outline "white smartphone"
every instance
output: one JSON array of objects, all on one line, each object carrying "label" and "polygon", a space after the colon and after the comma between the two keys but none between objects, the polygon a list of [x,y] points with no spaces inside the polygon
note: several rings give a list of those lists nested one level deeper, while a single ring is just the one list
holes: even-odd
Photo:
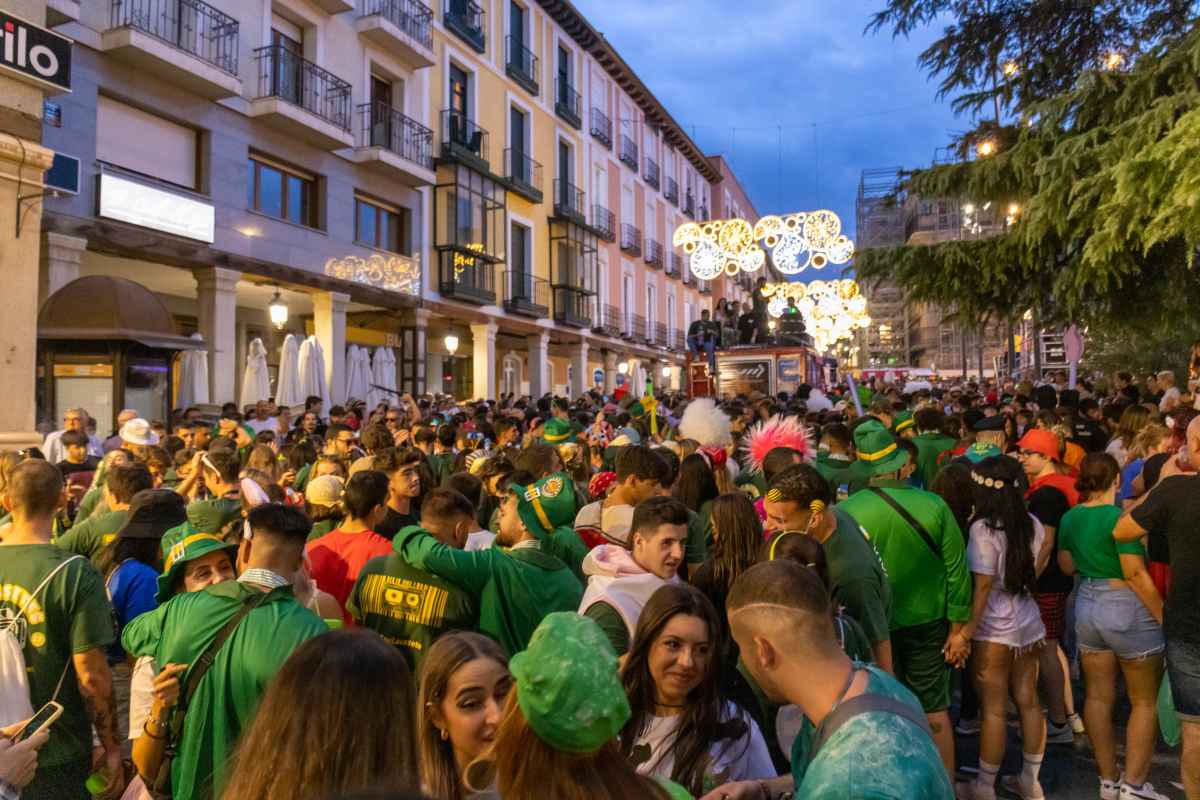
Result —
[{"label": "white smartphone", "polygon": [[12,739],[13,742],[20,742],[30,738],[49,726],[60,717],[63,712],[63,706],[56,702],[50,701],[39,710],[21,729]]}]

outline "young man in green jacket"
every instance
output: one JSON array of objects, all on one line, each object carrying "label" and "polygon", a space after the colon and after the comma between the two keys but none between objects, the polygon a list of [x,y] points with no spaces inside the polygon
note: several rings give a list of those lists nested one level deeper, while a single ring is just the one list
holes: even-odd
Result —
[{"label": "young man in green jacket", "polygon": [[479,630],[493,637],[512,654],[525,649],[531,635],[544,616],[555,611],[576,611],[583,594],[582,582],[562,560],[549,552],[552,534],[577,536],[569,526],[576,510],[571,477],[556,472],[527,487],[513,484],[502,503],[496,545],[486,550],[467,552],[448,547],[419,526],[404,528],[394,539],[395,551],[411,566],[451,581],[478,599],[480,611]]},{"label": "young man in green jacket", "polygon": [[965,662],[966,652],[959,652],[954,635],[970,617],[971,585],[965,557],[965,540],[949,507],[938,495],[908,486],[900,477],[909,462],[909,454],[880,423],[870,420],[855,428],[854,437],[859,459],[869,466],[873,475],[870,486],[844,501],[839,507],[860,524],[870,538],[886,570],[892,591],[891,642],[895,676],[921,700],[949,774],[954,773],[954,742],[948,712],[950,701],[950,667]]},{"label": "young man in green jacket", "polygon": [[147,467],[139,463],[111,467],[102,491],[107,511],[95,514],[69,529],[53,543],[61,548],[86,557],[95,562],[97,557],[104,548],[116,538],[116,534],[128,519],[130,504],[136,492],[153,488],[153,480]]},{"label": "young man in green jacket", "polygon": [[925,407],[917,410],[914,417],[917,434],[912,440],[918,451],[917,464],[917,472],[926,489],[930,489],[934,481],[944,464],[939,464],[939,457],[956,446],[958,441],[944,434],[944,415],[937,407]]}]

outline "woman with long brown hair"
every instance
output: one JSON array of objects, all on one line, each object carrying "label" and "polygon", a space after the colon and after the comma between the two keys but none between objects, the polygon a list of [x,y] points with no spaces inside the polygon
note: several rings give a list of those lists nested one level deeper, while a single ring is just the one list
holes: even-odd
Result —
[{"label": "woman with long brown hair", "polygon": [[223,800],[259,800],[266,797],[294,800],[379,787],[409,788],[419,785],[412,710],[415,705],[415,693],[407,665],[397,650],[371,631],[335,630],[310,640],[294,652],[268,686],[250,727],[244,732],[233,757],[233,767]]},{"label": "woman with long brown hair", "polygon": [[765,742],[756,724],[744,710],[720,696],[722,665],[720,657],[722,632],[713,604],[697,588],[684,584],[669,584],[655,591],[643,609],[621,674],[632,714],[621,731],[621,750],[642,774],[670,778],[698,797],[714,787],[733,781],[772,778],[777,774]]},{"label": "woman with long brown hair", "polygon": [[421,664],[418,713],[418,742],[423,790],[440,800],[463,800],[470,795],[463,784],[463,776],[468,765],[485,753],[494,741],[512,683],[507,664],[508,659],[501,646],[488,636],[470,632],[453,632],[441,637],[433,644]]},{"label": "woman with long brown hair", "polygon": [[[735,492],[720,495],[713,501],[710,519],[712,527],[713,543],[707,559],[691,578],[691,583],[703,592],[713,604],[726,642],[730,643],[725,615],[725,600],[736,578],[755,563],[763,538],[762,524],[752,502],[744,492]],[[729,666],[736,663],[736,651]]]}]

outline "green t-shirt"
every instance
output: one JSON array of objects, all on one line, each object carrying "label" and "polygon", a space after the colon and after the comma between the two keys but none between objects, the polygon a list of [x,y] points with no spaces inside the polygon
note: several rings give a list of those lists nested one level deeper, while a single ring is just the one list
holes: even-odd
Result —
[{"label": "green t-shirt", "polygon": [[861,461],[833,457],[826,451],[821,451],[818,455],[814,466],[837,493],[842,485],[847,485],[847,494],[853,494],[867,485],[870,476],[866,465]]},{"label": "green t-shirt", "polygon": [[583,615],[595,621],[609,641],[618,656],[624,655],[628,651],[630,644],[630,634],[627,624],[616,609],[609,603],[602,601],[593,603]]},{"label": "green t-shirt", "polygon": [[1119,558],[1120,554],[1137,555],[1145,559],[1147,553],[1140,540],[1128,542],[1116,542],[1111,535],[1122,512],[1116,505],[1083,506],[1077,505],[1066,512],[1061,519],[1058,534],[1059,548],[1070,552],[1078,573],[1083,577],[1097,579],[1125,579]]},{"label": "green t-shirt", "polygon": [[845,608],[851,617],[860,624],[869,642],[876,643],[885,641],[889,638],[892,597],[891,587],[880,558],[863,528],[842,507],[835,507],[834,512],[837,523],[835,530],[822,545],[825,556],[834,601]]},{"label": "green t-shirt", "polygon": [[24,616],[11,628],[22,646],[29,682],[31,704],[36,711],[52,698],[61,678],[62,686],[56,699],[64,708],[63,715],[50,727],[50,739],[38,754],[39,772],[67,763],[90,759],[92,748],[91,722],[79,690],[76,670],[66,668],[75,654],[108,647],[116,640],[116,623],[101,576],[86,559],[77,559],[63,568],[37,596],[29,601],[29,596],[58,565],[73,555],[52,544],[0,545],[0,618],[12,618],[28,600]]},{"label": "green t-shirt", "polygon": [[688,509],[689,517],[687,539],[685,546],[685,563],[690,564],[701,564],[706,560],[708,546],[707,542],[711,535],[711,502],[706,504],[708,513],[704,513],[705,505],[701,505],[701,513]]},{"label": "green t-shirt", "polygon": [[117,533],[130,517],[128,510],[98,512],[84,521],[71,527],[61,536],[54,541],[55,545],[69,552],[85,556],[95,562],[96,557],[104,547],[115,539]]},{"label": "green t-shirt", "polygon": [[918,451],[917,460],[917,473],[923,482],[924,488],[931,489],[934,481],[943,466],[938,464],[938,457],[944,453],[954,448],[957,444],[956,440],[938,433],[920,433],[911,439]]},{"label": "green t-shirt", "polygon": [[98,510],[104,509],[106,505],[102,502],[103,494],[101,487],[92,487],[86,492],[77,509],[75,516],[75,523],[77,524],[87,519]]},{"label": "green t-shirt", "polygon": [[[228,775],[228,758],[268,684],[294,650],[309,639],[329,630],[321,618],[297,602],[290,585],[270,591],[259,607],[246,616],[217,653],[210,669],[202,678],[184,721],[177,755],[172,763],[171,776],[174,800],[218,797]],[[179,594],[155,610],[138,616],[123,629],[122,646],[132,657],[152,656],[156,664],[179,663],[193,665],[243,603],[257,594],[259,589],[231,579],[196,592]],[[188,672],[180,677],[181,686],[187,686]]]},{"label": "green t-shirt", "polygon": [[436,453],[428,457],[435,487],[441,487],[445,480],[452,472],[454,463],[456,456],[452,451],[445,453]]},{"label": "green t-shirt", "polygon": [[475,598],[448,581],[417,569],[408,564],[396,553],[371,559],[362,569],[347,599],[347,610],[358,624],[375,631],[399,650],[415,676],[428,649],[441,634],[454,630],[475,631],[479,614]]},{"label": "green t-shirt", "polygon": [[[955,794],[933,739],[911,722],[891,712],[873,711],[851,718],[834,733],[811,761],[808,750],[815,730],[807,717],[792,746],[791,761],[796,798],[820,798],[824,800],[892,799],[953,800]],[[896,699],[923,713],[915,696],[895,679],[877,667],[855,664],[870,673],[866,691]]]},{"label": "green t-shirt", "polygon": [[582,584],[586,584],[587,578],[582,569],[582,564],[588,553],[589,549],[571,525],[556,527],[543,542],[543,548],[545,552],[558,558],[569,567]]},{"label": "green t-shirt", "polygon": [[561,560],[538,547],[522,546],[505,551],[497,547],[471,552],[457,550],[442,543],[418,526],[411,526],[399,532],[394,540],[394,548],[408,564],[451,581],[478,599],[480,609],[479,630],[500,642],[511,655],[524,650],[533,632],[547,614],[556,611],[576,611],[582,599],[583,587],[578,578]]},{"label": "green t-shirt", "polygon": [[334,517],[314,523],[311,531],[306,540],[310,542],[338,528],[343,521],[341,517]]}]

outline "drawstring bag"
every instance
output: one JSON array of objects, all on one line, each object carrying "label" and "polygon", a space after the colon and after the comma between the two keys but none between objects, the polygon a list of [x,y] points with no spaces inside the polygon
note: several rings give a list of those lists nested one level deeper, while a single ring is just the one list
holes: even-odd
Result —
[{"label": "drawstring bag", "polygon": [[1160,731],[1165,742],[1172,747],[1178,746],[1181,739],[1181,731],[1179,719],[1174,705],[1169,676],[1164,674],[1157,701],[1157,709]]}]

